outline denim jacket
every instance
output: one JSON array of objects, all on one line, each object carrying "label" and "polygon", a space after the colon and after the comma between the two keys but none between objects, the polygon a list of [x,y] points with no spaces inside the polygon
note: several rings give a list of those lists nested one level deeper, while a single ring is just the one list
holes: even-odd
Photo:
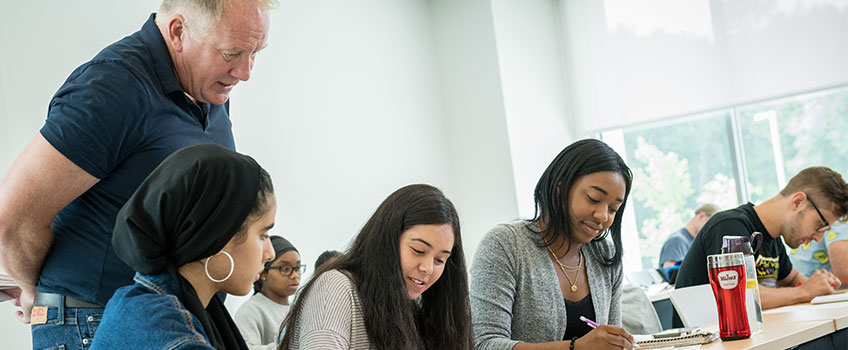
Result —
[{"label": "denim jacket", "polygon": [[136,273],[133,285],[123,287],[117,290],[107,304],[103,317],[92,342],[92,350],[103,349],[214,349],[198,319],[184,307],[179,298],[180,292],[177,280],[167,272],[156,275],[144,275]]}]

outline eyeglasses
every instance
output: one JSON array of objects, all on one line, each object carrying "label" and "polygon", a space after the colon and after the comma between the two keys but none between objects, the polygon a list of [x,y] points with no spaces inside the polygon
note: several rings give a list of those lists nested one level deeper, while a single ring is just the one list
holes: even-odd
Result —
[{"label": "eyeglasses", "polygon": [[280,274],[286,277],[290,277],[295,270],[299,274],[305,273],[306,269],[306,264],[295,266],[282,266],[270,267],[266,270],[279,270]]},{"label": "eyeglasses", "polygon": [[829,230],[830,229],[830,225],[827,220],[820,211],[812,200],[811,200],[808,195],[807,199],[811,204],[817,213],[820,217],[822,221],[824,226],[821,227],[817,229],[817,232],[825,232]]}]

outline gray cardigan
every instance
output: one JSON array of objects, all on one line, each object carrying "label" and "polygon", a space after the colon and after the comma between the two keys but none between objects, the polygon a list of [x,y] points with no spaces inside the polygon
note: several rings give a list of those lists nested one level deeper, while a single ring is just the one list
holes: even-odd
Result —
[{"label": "gray cardigan", "polygon": [[[563,340],[566,329],[566,313],[565,304],[553,264],[548,255],[546,248],[538,246],[541,240],[537,225],[522,220],[508,224],[498,225],[485,235],[478,247],[470,272],[470,297],[475,345],[475,349],[511,349],[519,342],[539,343]],[[621,301],[622,265],[612,268],[602,265],[602,258],[588,245],[583,245],[581,249],[585,257],[588,280],[597,322],[601,324],[621,325]],[[610,255],[614,248],[611,239],[599,243]]]}]

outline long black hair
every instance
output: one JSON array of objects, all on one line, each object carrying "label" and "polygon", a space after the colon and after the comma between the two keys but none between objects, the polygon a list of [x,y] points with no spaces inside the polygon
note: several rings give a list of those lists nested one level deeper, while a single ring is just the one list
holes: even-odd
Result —
[{"label": "long black hair", "polygon": [[[573,184],[581,176],[604,171],[611,171],[621,174],[626,184],[625,198],[618,210],[611,226],[592,241],[591,247],[604,258],[603,263],[608,266],[620,263],[622,254],[621,233],[621,225],[622,217],[632,185],[632,172],[621,157],[610,147],[602,141],[591,139],[584,139],[571,144],[561,151],[547,168],[539,180],[534,191],[535,207],[534,221],[542,221],[542,246],[548,246],[559,238],[568,243],[568,249],[571,250],[573,232],[567,200]],[[611,255],[600,243],[611,235],[615,250]]]},{"label": "long black hair", "polygon": [[[287,330],[278,349],[289,349],[293,327],[300,317],[303,302],[308,298],[313,284],[321,274],[334,269],[346,271],[353,277],[360,297],[368,336],[377,349],[469,349],[473,347],[466,266],[462,245],[458,215],[453,205],[439,189],[429,185],[417,184],[400,188],[385,199],[366,223],[345,254],[332,262],[322,265],[303,289],[300,296],[290,310],[281,327]],[[454,244],[441,277],[415,301],[409,300],[400,265],[399,243],[401,234],[414,225],[451,224],[454,234]]]}]

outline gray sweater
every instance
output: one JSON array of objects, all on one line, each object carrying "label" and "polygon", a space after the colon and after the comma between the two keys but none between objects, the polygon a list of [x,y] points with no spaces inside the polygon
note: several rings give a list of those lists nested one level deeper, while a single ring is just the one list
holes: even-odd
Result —
[{"label": "gray sweater", "polygon": [[[475,349],[511,349],[519,342],[539,343],[563,340],[566,329],[566,308],[553,263],[549,258],[546,248],[538,246],[541,240],[537,224],[518,221],[508,224],[498,225],[485,235],[478,247],[470,272],[470,297],[475,344]],[[588,245],[583,245],[581,249],[584,254],[590,291],[598,324],[621,325],[621,301],[622,265],[612,268],[603,265],[602,258]],[[610,255],[614,248],[610,239],[599,243]]]}]

